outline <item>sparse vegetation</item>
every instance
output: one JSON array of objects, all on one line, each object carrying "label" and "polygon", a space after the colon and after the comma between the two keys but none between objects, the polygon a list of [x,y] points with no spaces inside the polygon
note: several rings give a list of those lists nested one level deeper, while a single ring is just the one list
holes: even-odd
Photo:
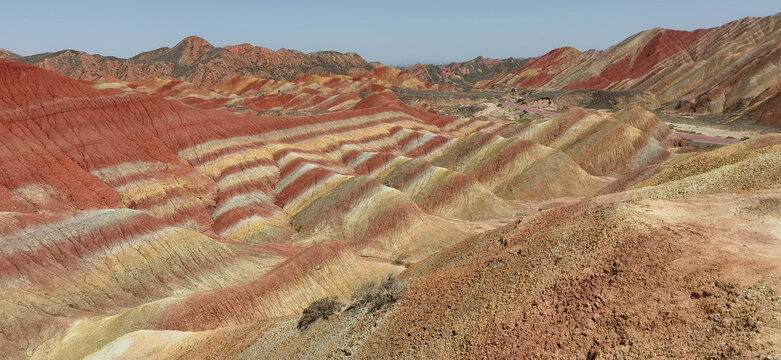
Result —
[{"label": "sparse vegetation", "polygon": [[403,266],[406,268],[407,268],[411,265],[409,262],[401,260],[402,259],[396,259],[391,262],[395,265],[398,265]]},{"label": "sparse vegetation", "polygon": [[596,360],[598,355],[598,352],[595,350],[591,350],[587,353],[586,360]]},{"label": "sparse vegetation", "polygon": [[352,300],[353,301],[348,310],[367,308],[371,312],[378,310],[388,304],[394,303],[405,289],[405,286],[397,281],[394,276],[389,275],[379,283],[372,281],[365,283],[356,290],[353,295]]},{"label": "sparse vegetation", "polygon": [[[389,275],[379,282],[373,280],[365,283],[355,290],[351,298],[352,304],[346,309],[349,310],[367,308],[369,312],[374,312],[380,309],[386,305],[394,303],[406,288],[404,284],[397,281],[393,275]],[[311,303],[307,308],[303,310],[302,315],[297,324],[297,329],[301,331],[307,330],[310,325],[314,323],[319,319],[327,320],[331,316],[340,311],[345,306],[335,297],[328,297],[319,299]],[[410,266],[405,262],[400,262],[406,266]]]},{"label": "sparse vegetation", "polygon": [[336,297],[328,297],[319,299],[310,304],[303,312],[302,315],[297,324],[297,329],[303,331],[307,329],[308,327],[319,319],[327,319],[342,308],[343,304],[338,301]]},{"label": "sparse vegetation", "polygon": [[512,116],[503,115],[498,117],[504,121],[508,121],[508,122],[512,121],[522,123],[527,123],[532,121],[532,119],[528,118],[524,118],[524,115],[520,115],[516,118],[510,117]]},{"label": "sparse vegetation", "polygon": [[703,135],[695,131],[682,129],[678,129],[677,132],[686,133],[688,134]]}]

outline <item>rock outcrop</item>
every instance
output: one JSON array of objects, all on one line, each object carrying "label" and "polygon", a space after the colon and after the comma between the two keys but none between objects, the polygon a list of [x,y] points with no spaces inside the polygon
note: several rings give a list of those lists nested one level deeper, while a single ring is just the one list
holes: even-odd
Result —
[{"label": "rock outcrop", "polygon": [[324,51],[307,54],[293,50],[282,49],[277,51],[245,44],[220,48],[212,45],[204,39],[194,36],[189,36],[171,48],[166,47],[142,53],[128,59],[98,55],[92,55],[81,51],[69,50],[15,58],[18,60],[79,79],[100,82],[109,82],[119,80],[129,82],[139,82],[151,77],[169,79],[174,78],[202,85],[212,85],[228,76],[246,75],[279,80],[290,80],[303,73],[326,75],[342,74],[347,75],[355,72],[371,71],[373,67],[357,54],[353,53],[344,54],[332,51]]}]

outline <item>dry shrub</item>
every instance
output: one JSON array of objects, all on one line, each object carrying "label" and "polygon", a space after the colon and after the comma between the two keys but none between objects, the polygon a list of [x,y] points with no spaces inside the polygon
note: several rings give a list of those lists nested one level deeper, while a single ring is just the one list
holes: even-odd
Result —
[{"label": "dry shrub", "polygon": [[313,323],[319,319],[327,319],[341,309],[343,305],[338,301],[336,297],[328,297],[319,299],[310,304],[303,312],[302,315],[297,324],[297,329],[304,331]]},{"label": "dry shrub", "polygon": [[353,302],[348,309],[350,310],[354,309],[367,308],[371,312],[378,310],[388,304],[394,303],[405,289],[404,285],[396,281],[395,276],[389,275],[379,283],[372,281],[365,283],[354,292],[352,299]]}]

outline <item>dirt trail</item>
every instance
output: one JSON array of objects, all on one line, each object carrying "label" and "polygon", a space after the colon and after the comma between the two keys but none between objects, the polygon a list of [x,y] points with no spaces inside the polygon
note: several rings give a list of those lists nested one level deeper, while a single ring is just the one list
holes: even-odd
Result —
[{"label": "dirt trail", "polygon": [[561,114],[559,113],[553,112],[534,108],[526,106],[519,105],[508,102],[502,102],[501,104],[505,106],[511,107],[529,112],[548,116],[557,116]]},{"label": "dirt trail", "polygon": [[681,138],[698,142],[718,144],[726,145],[733,144],[739,142],[739,140],[733,139],[726,139],[715,137],[685,133],[681,132],[675,132],[675,134]]}]

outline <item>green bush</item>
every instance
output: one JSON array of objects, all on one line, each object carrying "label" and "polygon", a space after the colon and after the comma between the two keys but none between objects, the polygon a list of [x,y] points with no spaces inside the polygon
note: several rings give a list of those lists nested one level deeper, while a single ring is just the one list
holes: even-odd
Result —
[{"label": "green bush", "polygon": [[338,301],[336,297],[328,297],[319,299],[310,304],[303,312],[302,315],[297,324],[297,328],[302,331],[306,330],[310,325],[319,319],[327,319],[341,309],[343,305]]}]

